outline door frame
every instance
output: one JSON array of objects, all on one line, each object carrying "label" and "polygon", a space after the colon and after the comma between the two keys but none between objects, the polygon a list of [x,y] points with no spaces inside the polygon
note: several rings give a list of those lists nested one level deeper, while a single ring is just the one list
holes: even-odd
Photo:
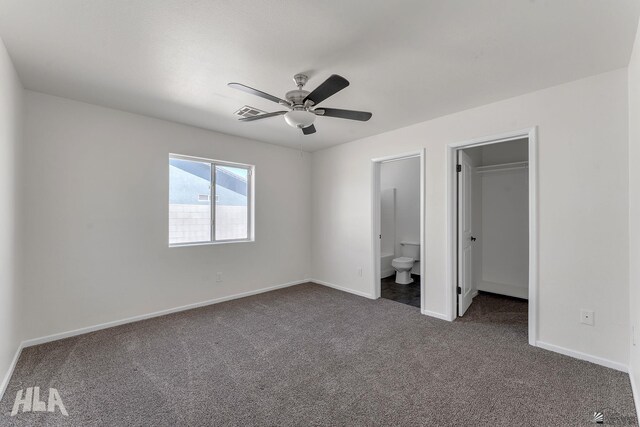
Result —
[{"label": "door frame", "polygon": [[458,279],[457,258],[457,210],[458,206],[457,193],[457,151],[468,148],[524,139],[528,138],[529,218],[529,277],[528,290],[529,294],[528,305],[528,340],[530,345],[536,346],[538,327],[538,195],[537,126],[525,129],[456,143],[447,144],[447,276],[448,292],[446,292],[448,317],[451,322],[457,318],[457,283]]},{"label": "door frame", "polygon": [[381,165],[388,162],[397,161],[418,157],[420,160],[420,174],[419,178],[420,182],[420,291],[421,311],[424,315],[425,275],[426,254],[425,241],[425,170],[425,161],[426,151],[424,147],[419,150],[383,157],[371,159],[371,174],[372,178],[371,193],[371,213],[372,223],[371,231],[373,260],[372,261],[373,270],[372,273],[373,281],[371,285],[371,294],[375,300],[381,297],[381,277],[380,266],[381,244],[380,240],[381,228],[381,223],[380,212],[381,206],[380,193],[381,189],[380,180]]}]

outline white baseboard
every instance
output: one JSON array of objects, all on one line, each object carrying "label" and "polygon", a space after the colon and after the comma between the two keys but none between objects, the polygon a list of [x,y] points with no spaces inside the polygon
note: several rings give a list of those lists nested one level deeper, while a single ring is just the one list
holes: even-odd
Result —
[{"label": "white baseboard", "polygon": [[381,278],[386,278],[395,275],[396,272],[395,269],[391,269],[387,270],[382,270],[381,273]]},{"label": "white baseboard", "polygon": [[292,286],[308,282],[311,280],[305,279],[259,289],[232,295],[167,309],[114,321],[104,323],[55,334],[33,339],[26,340],[21,344],[24,348],[66,338],[117,326],[183,311],[241,298]]},{"label": "white baseboard", "polygon": [[8,370],[5,375],[0,386],[0,402],[3,397],[12,375],[15,369],[18,360],[20,355],[23,348],[23,343],[20,343],[13,358]]},{"label": "white baseboard", "polygon": [[640,414],[640,396],[637,384],[636,384],[634,372],[630,365],[628,369],[632,391],[635,406],[636,412],[636,414]]},{"label": "white baseboard", "polygon": [[338,290],[356,295],[370,299],[376,299],[369,293],[363,292],[344,287],[327,282],[321,280],[315,279],[309,279],[311,282]]},{"label": "white baseboard", "polygon": [[596,356],[591,355],[544,342],[540,341],[536,341],[536,346],[546,350],[552,351],[558,353],[578,359],[586,361],[627,373],[629,370],[627,365]]},{"label": "white baseboard", "polygon": [[23,348],[46,343],[87,333],[122,325],[165,315],[183,311],[250,296],[275,290],[309,282],[312,280],[304,279],[260,289],[204,301],[154,312],[90,326],[37,338],[25,340],[19,345],[13,360],[9,368],[0,385],[0,400],[1,400],[7,387]]},{"label": "white baseboard", "polygon": [[485,281],[479,281],[476,286],[477,290],[482,291],[524,299],[528,299],[528,288],[507,284]]},{"label": "white baseboard", "polygon": [[436,312],[428,310],[421,310],[422,314],[450,322],[454,319],[450,319],[449,316]]},{"label": "white baseboard", "polygon": [[[0,384],[0,400],[2,399],[23,348],[41,344],[117,326],[183,311],[215,304],[267,292],[304,283],[311,282],[370,299],[374,299],[372,295],[368,293],[354,290],[316,279],[306,279],[286,283],[269,287],[186,305],[122,319],[42,337],[23,341],[18,347],[8,370]],[[630,370],[626,365],[606,359],[536,340],[536,346],[541,348],[624,372],[630,372]],[[636,408],[640,410],[640,396],[633,375],[630,373],[630,377]],[[422,314],[448,321],[452,321],[446,315],[428,310],[422,310]]]}]

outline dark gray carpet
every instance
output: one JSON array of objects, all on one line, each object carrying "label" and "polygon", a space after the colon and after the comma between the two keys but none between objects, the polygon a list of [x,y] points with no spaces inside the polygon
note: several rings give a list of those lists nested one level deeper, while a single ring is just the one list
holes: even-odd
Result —
[{"label": "dark gray carpet", "polygon": [[[589,425],[591,411],[606,407],[605,416],[619,425],[636,423],[629,380],[626,374],[529,346],[520,305],[482,304],[482,297],[471,308],[467,319],[450,323],[421,315],[417,308],[383,299],[373,301],[313,284],[307,284],[97,332],[25,349],[0,406],[1,425],[103,426],[248,425],[273,426],[345,425],[529,426],[562,426]],[[33,386],[57,388],[69,414],[32,412],[9,416],[17,390]]]}]

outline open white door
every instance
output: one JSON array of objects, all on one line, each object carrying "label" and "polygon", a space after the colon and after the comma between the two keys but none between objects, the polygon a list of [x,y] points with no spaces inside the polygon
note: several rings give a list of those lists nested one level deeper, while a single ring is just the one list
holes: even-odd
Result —
[{"label": "open white door", "polygon": [[471,200],[471,185],[472,173],[471,160],[468,155],[459,149],[458,154],[458,285],[458,315],[462,317],[472,302],[472,264],[472,240],[475,240],[472,235]]}]

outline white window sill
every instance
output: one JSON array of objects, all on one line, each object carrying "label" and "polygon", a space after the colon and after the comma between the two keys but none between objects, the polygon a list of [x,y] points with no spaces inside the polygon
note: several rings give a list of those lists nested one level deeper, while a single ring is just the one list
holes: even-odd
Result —
[{"label": "white window sill", "polygon": [[251,243],[255,242],[255,239],[242,239],[240,240],[229,240],[210,242],[201,242],[187,243],[169,244],[169,248],[187,247],[194,246],[200,246],[221,245],[237,243]]}]

